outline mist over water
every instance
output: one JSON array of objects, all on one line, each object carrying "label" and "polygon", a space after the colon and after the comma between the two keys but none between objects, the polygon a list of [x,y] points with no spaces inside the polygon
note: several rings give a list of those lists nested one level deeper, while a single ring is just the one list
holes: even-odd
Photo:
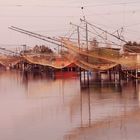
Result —
[{"label": "mist over water", "polygon": [[117,83],[101,82],[93,82],[90,86],[90,88],[80,87],[80,82],[79,77],[64,79],[61,78],[57,79],[51,79],[48,75],[44,74],[31,74],[23,73],[15,71],[1,71],[0,76],[0,135],[0,139],[5,140],[26,140],[24,139],[37,140],[39,139],[44,140],[48,139],[55,140],[88,140],[92,139],[99,140],[97,139],[105,140],[109,139],[122,140],[130,138],[134,140],[138,140],[139,136],[140,110],[140,96],[139,98],[140,91],[140,87],[139,82],[133,81],[122,81],[121,84]]}]

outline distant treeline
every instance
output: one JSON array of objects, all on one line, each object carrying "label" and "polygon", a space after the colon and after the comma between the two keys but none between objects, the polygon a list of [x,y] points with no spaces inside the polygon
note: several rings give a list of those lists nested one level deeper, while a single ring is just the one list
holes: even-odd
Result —
[{"label": "distant treeline", "polygon": [[52,49],[51,49],[48,47],[44,45],[36,45],[31,49],[30,49],[22,51],[22,52],[27,53],[32,53],[30,52],[35,53],[41,53],[52,54],[53,53]]},{"label": "distant treeline", "polygon": [[39,46],[37,45],[33,48],[33,52],[46,53],[53,53],[53,51],[48,47],[44,45]]},{"label": "distant treeline", "polygon": [[140,46],[140,43],[138,43],[135,41],[131,42],[133,41],[129,41],[125,44],[123,45],[126,46]]}]

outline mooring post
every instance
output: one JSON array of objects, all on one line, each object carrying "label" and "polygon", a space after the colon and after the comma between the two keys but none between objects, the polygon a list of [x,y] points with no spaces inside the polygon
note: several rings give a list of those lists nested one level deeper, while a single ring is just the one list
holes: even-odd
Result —
[{"label": "mooring post", "polygon": [[121,82],[122,76],[121,65],[119,65],[119,84]]},{"label": "mooring post", "polygon": [[87,71],[87,83],[89,89],[89,71]]},{"label": "mooring post", "polygon": [[84,73],[84,86],[85,84],[85,70],[83,71]]},{"label": "mooring post", "polygon": [[109,69],[109,81],[113,81],[112,80],[113,68]]},{"label": "mooring post", "polygon": [[137,80],[138,77],[138,70],[136,69],[135,71],[136,75],[135,76]]},{"label": "mooring post", "polygon": [[80,76],[80,86],[82,83],[82,79],[81,68],[79,68]]}]

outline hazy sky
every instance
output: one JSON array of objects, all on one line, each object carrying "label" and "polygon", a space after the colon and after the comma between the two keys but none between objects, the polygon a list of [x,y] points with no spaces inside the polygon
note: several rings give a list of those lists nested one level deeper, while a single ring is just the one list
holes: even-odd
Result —
[{"label": "hazy sky", "polygon": [[[0,45],[3,46],[9,47],[15,44],[15,45],[26,44],[30,46],[37,44],[46,44],[48,43],[33,38],[29,36],[12,31],[8,27],[13,25],[18,27],[42,34],[52,36],[63,36],[69,33],[72,28],[69,23],[72,22],[76,24],[80,24],[80,19],[84,13],[88,21],[97,25],[101,27],[106,30],[108,30],[111,32],[119,28],[124,27],[124,35],[127,40],[133,40],[140,41],[140,0],[0,0],[0,40]],[[84,7],[83,12],[80,7]]]}]

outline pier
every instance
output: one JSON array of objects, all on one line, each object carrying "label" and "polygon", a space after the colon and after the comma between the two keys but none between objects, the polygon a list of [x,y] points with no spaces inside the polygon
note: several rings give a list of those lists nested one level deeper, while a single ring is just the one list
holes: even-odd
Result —
[{"label": "pier", "polygon": [[[103,82],[104,80],[104,75],[106,75],[109,82],[110,81],[116,83],[121,82],[121,80],[126,79],[139,79],[139,54],[134,53],[126,56],[125,54],[120,56],[119,57],[116,50],[114,53],[113,59],[112,56],[108,56],[103,54],[105,52],[110,53],[110,49],[106,50],[103,47],[103,51],[101,48],[99,50],[95,50],[88,53],[83,50],[78,51],[77,48],[73,51],[77,51],[77,55],[73,56],[73,54],[68,51],[62,52],[62,54],[57,54],[45,52],[44,53],[36,52],[30,50],[30,52],[27,50],[17,54],[13,51],[10,55],[8,54],[0,55],[0,61],[2,70],[3,69],[9,70],[14,69],[21,71],[32,72],[42,72],[46,73],[51,76],[57,78],[73,77],[76,76],[80,77],[81,84],[86,85],[91,84],[90,77],[93,75],[98,82]],[[10,51],[5,49],[5,53]],[[115,59],[115,55],[117,55],[116,57]],[[88,57],[88,62],[87,60]]]}]

